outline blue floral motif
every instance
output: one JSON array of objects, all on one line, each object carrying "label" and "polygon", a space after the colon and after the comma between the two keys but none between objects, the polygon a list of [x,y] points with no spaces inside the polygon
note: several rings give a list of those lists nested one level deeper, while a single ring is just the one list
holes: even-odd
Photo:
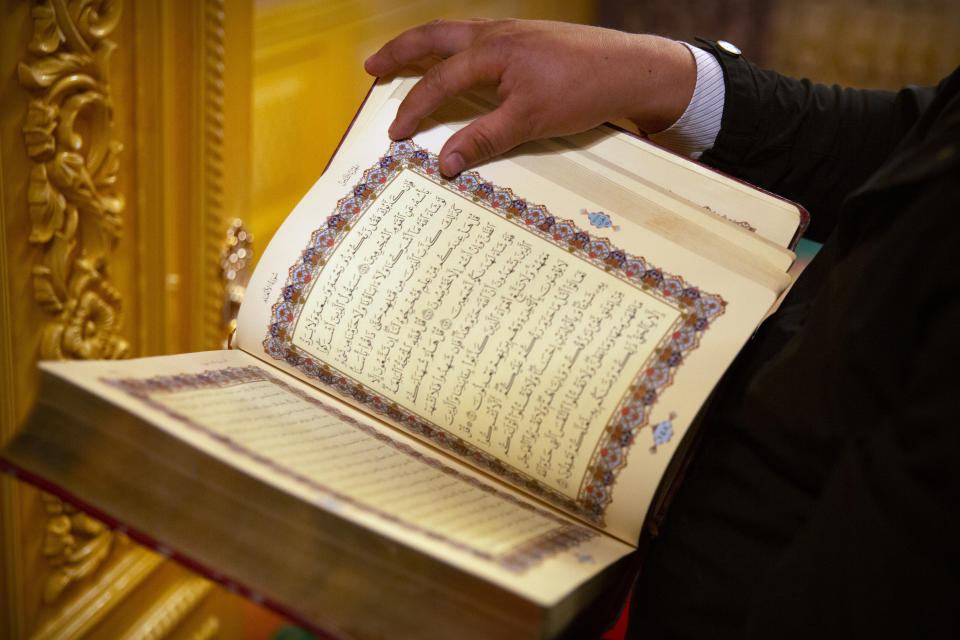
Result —
[{"label": "blue floral motif", "polygon": [[614,226],[609,216],[602,212],[590,212],[588,215],[590,221],[593,226],[600,228],[605,228]]},{"label": "blue floral motif", "polygon": [[614,230],[618,230],[619,226],[613,224],[613,222],[609,215],[601,211],[595,212],[589,212],[585,209],[581,209],[581,213],[587,216],[591,225],[597,228],[609,228]]},{"label": "blue floral motif", "polygon": [[654,426],[653,431],[654,441],[654,445],[658,446],[667,442],[670,440],[673,434],[672,423],[672,418],[665,421],[661,422]]}]

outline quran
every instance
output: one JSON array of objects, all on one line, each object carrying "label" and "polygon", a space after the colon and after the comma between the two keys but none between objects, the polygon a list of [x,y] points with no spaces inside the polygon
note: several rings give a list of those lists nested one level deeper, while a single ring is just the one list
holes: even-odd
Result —
[{"label": "quran", "polygon": [[352,638],[553,638],[568,635],[602,606],[617,606],[644,527],[656,515],[682,460],[685,436],[720,377],[789,284],[793,245],[807,222],[803,209],[689,161],[611,125],[563,138],[527,143],[506,155],[448,180],[439,174],[436,154],[448,136],[491,106],[480,93],[453,98],[410,139],[391,142],[385,131],[414,78],[399,77],[375,84],[324,174],[282,225],[259,261],[242,305],[232,349],[121,361],[41,363],[41,391],[33,414],[0,457],[3,469],[68,499],[137,539],[325,634]]}]

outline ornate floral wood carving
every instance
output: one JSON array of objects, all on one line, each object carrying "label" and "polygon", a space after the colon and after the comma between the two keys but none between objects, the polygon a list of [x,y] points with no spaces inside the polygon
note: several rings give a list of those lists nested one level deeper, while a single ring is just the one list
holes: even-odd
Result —
[{"label": "ornate floral wood carving", "polygon": [[44,539],[43,552],[54,572],[45,582],[43,598],[47,604],[55,602],[64,589],[72,582],[89,574],[99,565],[109,552],[112,544],[112,534],[105,525],[48,494],[41,494],[49,517]]},{"label": "ornate floral wood carving", "polygon": [[107,65],[115,44],[107,38],[120,20],[121,2],[106,0],[41,0],[33,6],[34,36],[28,47],[34,58],[17,66],[20,83],[32,94],[23,130],[28,156],[34,161],[27,193],[32,224],[29,241],[42,247],[42,256],[33,267],[34,298],[49,317],[42,329],[41,357],[64,359],[115,358],[127,356],[131,346],[120,334],[121,298],[109,279],[110,255],[120,235],[124,198],[116,189],[120,142],[114,138]]},{"label": "ornate floral wood carving", "polygon": [[[32,271],[35,301],[47,314],[41,330],[40,357],[47,359],[121,358],[129,355],[130,345],[121,335],[121,296],[109,279],[111,253],[120,235],[124,198],[115,188],[122,145],[113,136],[113,119],[107,63],[116,44],[107,38],[117,26],[122,8],[120,0],[40,0],[31,8],[34,30],[28,49],[32,55],[18,66],[18,80],[32,95],[23,127],[27,153],[33,162],[27,194],[31,226],[29,241],[42,249]],[[52,570],[44,589],[44,602],[53,603],[70,583],[93,573],[110,551],[114,536],[105,526],[48,495],[43,497],[48,516],[43,550]]]}]

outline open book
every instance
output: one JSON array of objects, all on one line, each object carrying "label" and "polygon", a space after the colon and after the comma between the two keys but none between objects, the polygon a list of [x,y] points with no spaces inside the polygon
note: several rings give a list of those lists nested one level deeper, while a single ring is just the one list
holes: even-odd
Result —
[{"label": "open book", "polygon": [[376,84],[323,176],[286,220],[259,261],[241,310],[233,350],[123,361],[42,363],[42,388],[33,416],[2,454],[5,469],[64,496],[139,539],[321,631],[353,638],[542,638],[559,636],[614,594],[611,587],[623,578],[651,507],[664,492],[683,436],[719,378],[789,282],[790,249],[806,222],[803,210],[608,126],[565,138],[526,144],[504,157],[446,181],[438,172],[436,154],[449,134],[490,106],[482,94],[453,99],[411,139],[392,143],[385,133],[411,77]]}]

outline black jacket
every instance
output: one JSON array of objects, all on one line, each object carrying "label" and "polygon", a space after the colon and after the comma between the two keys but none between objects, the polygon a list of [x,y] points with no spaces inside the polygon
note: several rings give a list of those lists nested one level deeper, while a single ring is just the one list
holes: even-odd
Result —
[{"label": "black jacket", "polygon": [[825,244],[776,314],[767,321],[732,367],[704,424],[703,440],[657,538],[653,541],[634,592],[628,637],[912,637],[960,633],[960,333],[960,68],[934,88],[908,88],[898,92],[840,90],[780,76],[716,49],[728,86],[722,128],[715,146],[701,160],[724,171],[803,204],[812,213],[809,235]]}]

